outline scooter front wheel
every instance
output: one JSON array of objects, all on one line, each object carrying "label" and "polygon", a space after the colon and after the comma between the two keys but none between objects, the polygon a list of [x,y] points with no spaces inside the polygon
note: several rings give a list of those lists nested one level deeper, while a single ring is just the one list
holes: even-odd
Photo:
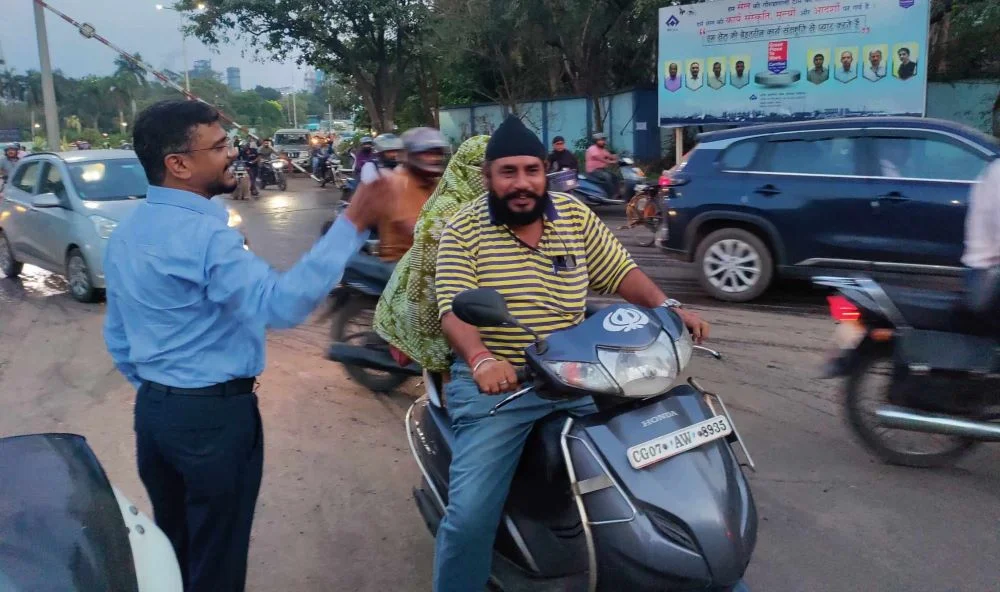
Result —
[{"label": "scooter front wheel", "polygon": [[[938,467],[951,465],[977,445],[977,441],[951,435],[924,433],[890,428],[879,424],[874,412],[879,406],[892,404],[888,397],[894,381],[900,378],[894,365],[891,347],[883,347],[866,352],[846,380],[846,401],[848,423],[865,448],[888,464],[922,468]],[[950,393],[939,393],[941,397]]]}]

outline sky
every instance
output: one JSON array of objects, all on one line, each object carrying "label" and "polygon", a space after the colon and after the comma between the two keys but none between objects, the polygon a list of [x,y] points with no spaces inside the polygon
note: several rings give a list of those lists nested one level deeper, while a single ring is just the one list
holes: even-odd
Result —
[{"label": "sky", "polygon": [[[46,0],[51,5],[79,22],[92,24],[99,34],[125,51],[140,53],[143,60],[155,68],[183,72],[181,24],[181,15],[172,11],[155,9],[157,0]],[[46,9],[45,18],[52,67],[71,77],[111,74],[114,69],[113,62],[118,54],[98,41],[82,37],[77,29]],[[294,63],[256,62],[249,57],[241,57],[244,44],[221,46],[216,53],[192,37],[187,39],[188,60],[211,59],[213,70],[224,73],[227,66],[238,66],[241,70],[241,85],[244,91],[258,85],[274,87],[303,87],[305,71],[298,68]],[[32,0],[0,0],[0,44],[8,67],[22,73],[27,69],[40,69]],[[168,6],[172,0],[158,0]]]}]

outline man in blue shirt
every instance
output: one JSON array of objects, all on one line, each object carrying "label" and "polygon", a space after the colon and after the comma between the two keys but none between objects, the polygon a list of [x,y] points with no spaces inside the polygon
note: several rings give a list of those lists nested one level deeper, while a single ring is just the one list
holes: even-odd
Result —
[{"label": "man in blue shirt", "polygon": [[251,523],[262,474],[263,438],[254,380],[264,369],[265,329],[291,327],[303,322],[341,277],[347,259],[360,248],[385,206],[377,188],[360,190],[347,211],[302,259],[286,273],[279,273],[244,248],[244,236],[227,225],[227,209],[210,197],[231,192],[237,183],[228,168],[236,156],[213,108],[197,101],[164,101],[147,108],[134,123],[134,146],[150,184],[145,202],[112,233],[106,255],[107,311],[104,328],[107,347],[118,369],[138,390],[135,409],[138,470],[152,501],[156,522],[170,538],[182,569],[186,591],[225,592],[244,590]]}]

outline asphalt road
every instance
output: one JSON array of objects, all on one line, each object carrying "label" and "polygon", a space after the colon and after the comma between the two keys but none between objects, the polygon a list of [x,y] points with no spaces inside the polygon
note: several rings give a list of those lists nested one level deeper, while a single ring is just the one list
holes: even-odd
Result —
[{"label": "asphalt road", "polygon": [[[725,397],[759,468],[750,477],[760,516],[759,542],[746,579],[756,591],[1000,591],[1000,451],[985,446],[949,470],[918,470],[889,467],[876,462],[852,440],[843,421],[837,383],[815,379],[832,331],[820,293],[800,284],[782,285],[757,304],[723,306],[702,296],[688,267],[667,261],[651,249],[632,249],[642,266],[673,296],[690,303],[713,324],[712,345],[724,352],[725,362],[697,358],[690,372]],[[401,426],[406,409],[421,387],[415,382],[392,396],[374,396],[351,382],[338,366],[322,359],[329,329],[314,322],[294,330],[273,333],[268,340],[268,368],[262,378],[261,408],[265,423],[266,465],[251,549],[249,591],[428,591],[433,547],[409,495],[418,478]],[[86,435],[112,480],[147,512],[150,505],[135,470],[131,418],[134,394],[112,366],[101,337],[102,306],[72,302],[60,278],[30,267],[22,279],[0,281],[0,436],[47,431],[75,432]],[[287,268],[311,244],[337,196],[304,180],[294,180],[287,194],[266,190],[261,201],[236,203],[254,251],[279,268]]]}]

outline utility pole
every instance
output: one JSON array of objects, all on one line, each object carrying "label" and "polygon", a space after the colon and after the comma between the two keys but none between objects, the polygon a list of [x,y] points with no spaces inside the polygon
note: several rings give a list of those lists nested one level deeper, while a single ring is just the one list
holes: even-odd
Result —
[{"label": "utility pole", "polygon": [[333,131],[332,107],[328,102],[328,131]]},{"label": "utility pole", "polygon": [[298,128],[296,95],[294,91],[292,93],[292,98],[293,120],[293,127],[297,129]]},{"label": "utility pole", "polygon": [[50,58],[48,49],[44,10],[41,4],[34,2],[33,4],[40,61],[43,100],[47,142],[49,150],[56,151],[60,149],[60,136],[58,116]]}]

